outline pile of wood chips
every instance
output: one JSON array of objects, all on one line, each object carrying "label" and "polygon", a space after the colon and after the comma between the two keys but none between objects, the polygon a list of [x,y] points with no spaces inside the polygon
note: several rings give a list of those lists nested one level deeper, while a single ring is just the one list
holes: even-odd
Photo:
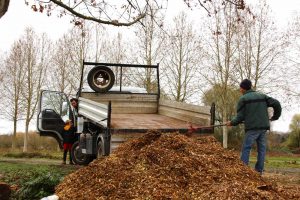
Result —
[{"label": "pile of wood chips", "polygon": [[176,133],[167,133],[162,134],[156,131],[149,131],[147,134],[137,139],[131,140],[122,144],[109,156],[102,159],[95,160],[87,166],[67,176],[56,188],[56,193],[60,200],[83,200],[122,199],[127,200],[132,199],[143,200],[176,199],[180,200],[207,199],[239,199],[243,200],[248,199],[300,199],[300,193],[299,188],[286,188],[275,183],[264,180],[260,175],[241,162],[237,154],[232,151],[224,149],[212,136],[194,137],[189,137]]}]

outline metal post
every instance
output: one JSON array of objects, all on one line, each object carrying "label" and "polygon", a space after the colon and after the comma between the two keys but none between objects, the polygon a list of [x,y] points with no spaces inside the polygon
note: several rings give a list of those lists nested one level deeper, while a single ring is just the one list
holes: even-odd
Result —
[{"label": "metal post", "polygon": [[123,69],[122,71],[123,67],[121,65],[120,74],[120,93],[122,90],[122,75]]},{"label": "metal post", "polygon": [[159,63],[157,63],[157,81],[158,85],[157,86],[157,90],[158,94],[157,101],[159,101],[160,97],[160,85],[159,72]]},{"label": "metal post", "polygon": [[83,82],[83,77],[84,67],[85,63],[83,59],[82,65],[81,68],[82,66],[81,75],[80,82],[78,91],[76,97],[77,95],[77,100],[81,95],[82,88]]}]

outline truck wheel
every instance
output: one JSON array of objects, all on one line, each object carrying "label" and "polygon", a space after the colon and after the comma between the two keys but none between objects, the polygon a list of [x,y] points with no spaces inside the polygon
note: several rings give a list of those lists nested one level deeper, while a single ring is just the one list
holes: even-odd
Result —
[{"label": "truck wheel", "polygon": [[104,93],[110,90],[114,84],[115,80],[115,77],[113,71],[109,68],[105,66],[97,66],[93,68],[92,68],[88,74],[88,76],[87,78],[89,86],[96,92]]},{"label": "truck wheel", "polygon": [[82,153],[80,148],[79,147],[79,141],[76,141],[72,146],[71,153],[72,159],[75,164],[82,165],[86,165],[93,160],[92,159],[89,155],[87,155]]}]

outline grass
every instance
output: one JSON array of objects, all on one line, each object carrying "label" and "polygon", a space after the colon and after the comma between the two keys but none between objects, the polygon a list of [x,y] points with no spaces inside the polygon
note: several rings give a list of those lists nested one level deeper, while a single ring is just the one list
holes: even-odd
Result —
[{"label": "grass", "polygon": [[[268,156],[267,154],[265,161],[265,167],[266,169],[270,168],[274,169],[275,168],[296,168],[300,169],[300,157],[292,156],[286,155],[288,156]],[[250,159],[250,164],[253,165],[255,164],[256,160],[256,156],[251,156]]]},{"label": "grass", "polygon": [[[50,195],[54,193],[54,187],[61,181],[63,177],[78,169],[78,166],[66,166],[43,164],[40,163],[36,164],[3,162],[3,160],[0,164],[0,182],[5,182],[12,186],[12,188],[16,188],[12,192],[11,200],[20,199],[39,199],[45,195]],[[29,192],[32,196],[28,195]]]}]

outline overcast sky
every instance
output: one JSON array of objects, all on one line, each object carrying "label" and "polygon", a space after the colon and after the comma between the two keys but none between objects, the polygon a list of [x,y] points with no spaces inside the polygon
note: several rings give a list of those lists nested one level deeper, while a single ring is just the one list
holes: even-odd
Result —
[{"label": "overcast sky", "polygon": [[[47,17],[45,13],[33,12],[30,7],[25,5],[24,1],[20,0],[11,0],[9,8],[6,14],[1,18],[0,23],[0,51],[7,51],[10,47],[14,40],[18,39],[20,35],[24,33],[25,28],[30,26],[33,27],[36,32],[39,33],[45,32],[54,40],[58,38],[69,29],[73,26],[70,22],[70,18],[68,17],[58,18],[54,13],[52,17]],[[275,16],[278,23],[281,27],[285,27],[290,19],[294,13],[298,10],[300,11],[300,0],[268,0],[268,4],[270,4],[271,8],[274,12],[274,16]],[[169,0],[169,7],[168,12],[173,14],[184,8],[183,0]],[[254,3],[259,0],[246,0],[247,3]]]},{"label": "overcast sky", "polygon": [[[8,51],[13,42],[19,38],[24,32],[25,28],[31,26],[38,34],[43,32],[47,33],[49,37],[55,40],[62,36],[69,29],[73,26],[70,22],[70,18],[67,17],[59,18],[55,16],[47,17],[45,13],[42,14],[37,12],[33,12],[30,7],[25,5],[24,1],[20,0],[11,0],[9,8],[7,12],[0,20],[0,53]],[[285,28],[295,12],[300,11],[300,0],[267,0],[267,2],[271,7],[273,11],[275,19],[280,27]],[[294,113],[299,113],[299,105],[294,111],[284,115],[279,122],[274,122],[274,130],[284,131],[288,131],[288,125]],[[169,7],[168,12],[173,14],[181,10],[185,7],[182,0],[169,0]],[[0,114],[0,133],[6,132],[12,132],[12,125],[10,124],[4,123],[4,120],[1,120],[1,112]],[[245,0],[248,4],[257,2],[257,0]]]},{"label": "overcast sky", "polygon": [[[32,26],[36,32],[40,33],[45,32],[52,38],[55,39],[59,38],[60,36],[73,26],[70,22],[70,18],[66,17],[60,18],[54,15],[48,18],[45,13],[33,12],[30,7],[25,5],[24,1],[20,0],[11,0],[7,13],[1,18],[0,23],[0,51],[4,51],[8,49],[11,45],[13,41],[19,38],[21,34],[23,34],[26,27]],[[300,0],[267,0],[271,7],[274,12],[274,15],[280,26],[286,26],[293,13],[298,10],[300,12]],[[185,7],[182,0],[169,0],[169,9],[168,13],[172,13],[177,12]],[[246,2],[255,2],[258,0],[246,0]]]}]

